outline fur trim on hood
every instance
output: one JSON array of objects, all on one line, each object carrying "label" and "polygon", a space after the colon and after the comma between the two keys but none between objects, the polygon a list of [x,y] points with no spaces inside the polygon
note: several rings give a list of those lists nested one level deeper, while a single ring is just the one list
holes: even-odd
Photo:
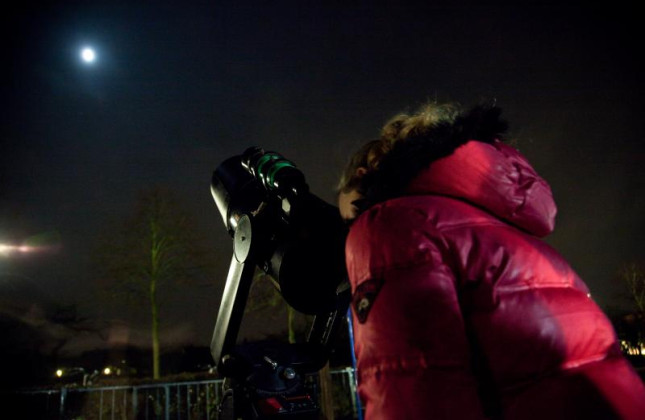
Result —
[{"label": "fur trim on hood", "polygon": [[397,142],[392,149],[380,162],[378,169],[367,174],[363,177],[359,190],[365,198],[356,203],[359,211],[363,211],[373,205],[383,201],[403,195],[409,183],[423,170],[436,160],[450,155],[460,146],[473,139],[486,143],[492,143],[500,138],[507,128],[507,123],[500,119],[501,109],[497,107],[483,106],[478,106],[462,114],[451,124],[444,123],[410,136],[404,140]]},{"label": "fur trim on hood", "polygon": [[361,212],[378,203],[404,195],[435,194],[457,198],[487,211],[523,230],[540,237],[547,235],[554,229],[556,208],[549,185],[536,172],[525,157],[517,150],[502,143],[499,138],[507,125],[499,119],[500,108],[483,108],[479,107],[457,119],[454,124],[435,127],[428,136],[419,136],[402,141],[384,158],[376,171],[365,175],[362,184],[365,188],[365,199],[355,203]]}]

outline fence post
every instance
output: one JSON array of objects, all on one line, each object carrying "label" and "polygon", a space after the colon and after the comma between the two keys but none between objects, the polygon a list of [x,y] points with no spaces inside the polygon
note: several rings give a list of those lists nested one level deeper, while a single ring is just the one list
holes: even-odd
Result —
[{"label": "fence post", "polygon": [[136,418],[138,413],[138,389],[137,387],[133,387],[132,396],[132,402],[133,412],[132,414],[133,418]]},{"label": "fence post", "polygon": [[64,418],[65,402],[67,394],[67,388],[63,387],[60,392],[60,401],[59,412],[59,416],[61,420]]},{"label": "fence post", "polygon": [[111,420],[114,420],[115,412],[116,395],[116,391],[114,388],[112,391],[111,411]]},{"label": "fence post", "polygon": [[104,397],[104,389],[101,389],[100,392],[100,401],[99,416],[99,420],[102,420],[103,416],[103,407]]},{"label": "fence post", "polygon": [[170,394],[169,385],[165,383],[164,387],[165,395],[165,419],[168,420],[170,419]]},{"label": "fence post", "polygon": [[206,420],[210,420],[210,409],[209,411],[210,403],[210,392],[208,384],[205,384],[205,402],[206,416]]},{"label": "fence post", "polygon": [[176,403],[177,411],[176,409],[177,415],[177,419],[179,420],[181,417],[180,413],[181,401],[181,392],[180,385],[178,382],[176,385]]},{"label": "fence post", "polygon": [[191,404],[190,391],[190,385],[187,385],[186,390],[186,400],[187,408],[186,406],[187,412],[187,419],[190,420],[190,408]]}]

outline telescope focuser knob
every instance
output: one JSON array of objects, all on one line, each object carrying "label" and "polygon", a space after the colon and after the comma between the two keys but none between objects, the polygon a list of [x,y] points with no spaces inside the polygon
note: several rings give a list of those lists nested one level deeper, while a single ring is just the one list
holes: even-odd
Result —
[{"label": "telescope focuser knob", "polygon": [[294,369],[289,367],[287,369],[286,367],[282,373],[283,377],[287,380],[291,380],[295,378],[296,377],[296,373]]}]

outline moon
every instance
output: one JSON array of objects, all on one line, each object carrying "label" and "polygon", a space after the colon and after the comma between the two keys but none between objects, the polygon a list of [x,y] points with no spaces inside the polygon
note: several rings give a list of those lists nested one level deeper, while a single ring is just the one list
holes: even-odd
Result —
[{"label": "moon", "polygon": [[81,50],[80,56],[81,54],[81,58],[84,62],[89,64],[94,62],[96,59],[96,54],[95,50],[89,47],[86,47]]}]

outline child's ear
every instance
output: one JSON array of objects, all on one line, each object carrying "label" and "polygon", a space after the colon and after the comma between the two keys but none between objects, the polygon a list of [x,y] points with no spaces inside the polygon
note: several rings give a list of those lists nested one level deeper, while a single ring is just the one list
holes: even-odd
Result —
[{"label": "child's ear", "polygon": [[360,167],[356,169],[355,175],[357,178],[361,178],[367,173],[367,169],[364,167]]}]

